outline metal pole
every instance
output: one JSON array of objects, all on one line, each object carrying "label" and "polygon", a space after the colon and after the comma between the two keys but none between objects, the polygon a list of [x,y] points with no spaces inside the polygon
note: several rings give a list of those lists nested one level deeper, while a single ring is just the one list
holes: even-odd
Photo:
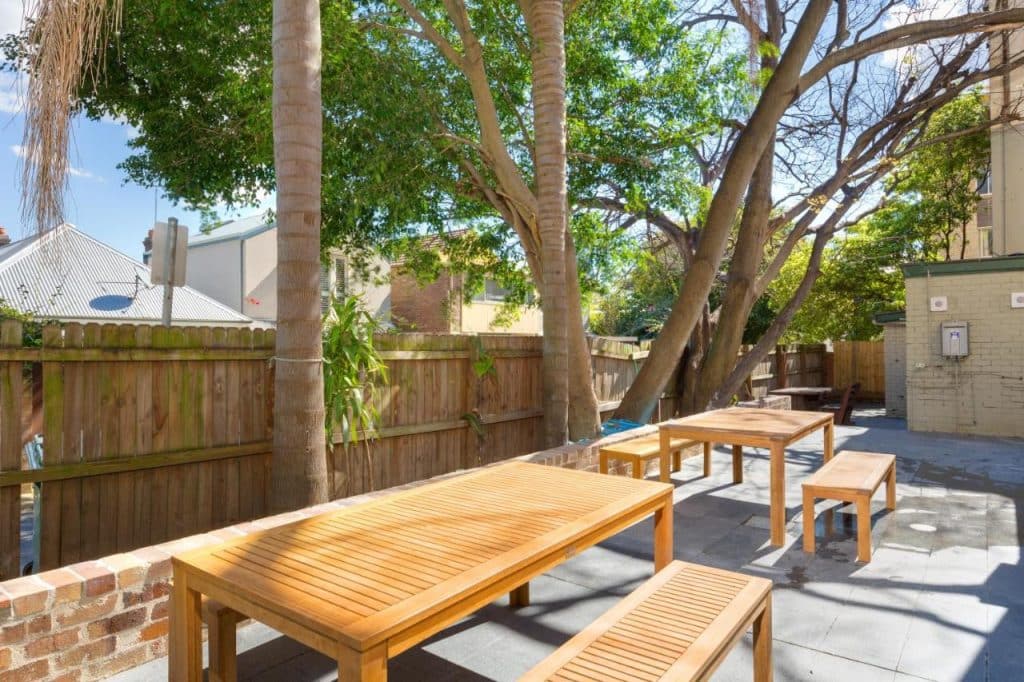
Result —
[{"label": "metal pole", "polygon": [[162,324],[170,327],[172,314],[173,298],[173,286],[172,279],[175,268],[178,222],[176,218],[169,217],[165,243],[164,276],[164,291],[162,317]]}]

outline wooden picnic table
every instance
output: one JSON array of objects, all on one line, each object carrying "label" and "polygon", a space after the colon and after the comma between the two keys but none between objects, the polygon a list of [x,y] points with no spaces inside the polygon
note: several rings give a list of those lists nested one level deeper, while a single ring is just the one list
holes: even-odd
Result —
[{"label": "wooden picnic table", "polygon": [[788,396],[792,399],[792,410],[804,410],[811,407],[818,407],[825,398],[834,393],[833,387],[815,386],[797,386],[770,390],[768,394]]},{"label": "wooden picnic table", "polygon": [[[595,544],[654,514],[654,566],[657,571],[672,560],[672,485],[518,462],[495,466],[314,517],[174,557],[170,644],[170,679],[199,682],[202,678],[200,598],[206,596],[224,607],[259,621],[339,661],[339,680],[386,680],[388,660],[507,593],[513,605],[528,604],[528,581]],[[220,654],[211,650],[211,661]]]},{"label": "wooden picnic table", "polygon": [[828,462],[833,456],[834,427],[832,415],[828,413],[750,408],[726,408],[702,413],[660,424],[662,466],[668,461],[671,438],[685,438],[710,444],[719,443],[731,444],[733,451],[733,483],[741,483],[743,479],[742,454],[744,446],[770,449],[770,512],[771,544],[777,546],[783,544],[785,533],[785,482],[784,459],[786,447],[820,429],[824,430],[824,461]]}]

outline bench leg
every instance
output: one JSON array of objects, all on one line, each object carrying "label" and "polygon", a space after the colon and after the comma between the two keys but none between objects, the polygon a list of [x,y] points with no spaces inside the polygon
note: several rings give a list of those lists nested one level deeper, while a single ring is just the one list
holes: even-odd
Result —
[{"label": "bench leg", "polygon": [[672,449],[671,446],[671,434],[665,429],[660,429],[659,438],[659,480],[666,483],[670,482],[670,457]]},{"label": "bench leg", "polygon": [[209,682],[235,682],[237,678],[237,658],[236,627],[241,615],[230,609],[217,605],[211,605],[208,611],[208,616]]},{"label": "bench leg", "polygon": [[735,484],[743,483],[743,464],[742,457],[743,449],[741,445],[732,445],[732,458],[733,480]]},{"label": "bench leg", "polygon": [[643,479],[646,472],[646,461],[640,458],[634,458],[632,461],[632,474],[635,479]]},{"label": "bench leg", "polygon": [[602,474],[608,474],[608,457],[607,453],[603,452],[599,452],[599,472]]},{"label": "bench leg", "polygon": [[834,422],[831,420],[825,423],[823,437],[824,441],[823,462],[826,463],[832,459],[834,455]]},{"label": "bench leg", "polygon": [[387,646],[385,642],[365,651],[357,651],[344,645],[338,645],[338,680],[342,682],[356,681],[361,682],[387,682]]},{"label": "bench leg", "polygon": [[857,523],[857,535],[858,561],[865,563],[871,562],[871,501],[870,497],[865,495],[859,498],[856,503]]},{"label": "bench leg", "polygon": [[886,483],[886,508],[891,511],[896,509],[896,486],[895,467],[893,464],[888,473]]},{"label": "bench leg", "polygon": [[710,476],[712,472],[712,462],[711,458],[712,452],[712,443],[708,442],[703,442],[703,473],[704,477]]},{"label": "bench leg", "polygon": [[804,489],[802,510],[803,520],[803,548],[804,552],[813,553],[815,550],[815,532],[814,495],[809,491]]},{"label": "bench leg", "polygon": [[530,598],[529,581],[512,590],[509,594],[509,607],[515,609],[529,606]]},{"label": "bench leg", "polygon": [[672,453],[672,471],[677,472],[681,470],[681,466],[682,456],[681,450],[677,450]]},{"label": "bench leg", "polygon": [[772,656],[772,600],[770,592],[766,597],[766,604],[760,615],[753,621],[754,672],[754,682],[772,682],[773,677]]}]

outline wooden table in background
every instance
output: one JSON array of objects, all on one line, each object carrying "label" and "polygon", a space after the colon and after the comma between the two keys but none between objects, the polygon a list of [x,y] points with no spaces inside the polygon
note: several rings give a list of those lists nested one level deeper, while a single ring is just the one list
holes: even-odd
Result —
[{"label": "wooden table in background", "polygon": [[[587,548],[654,514],[654,570],[664,567],[672,560],[672,485],[663,483],[607,476],[548,466],[515,462],[488,468],[175,557],[171,618],[170,680],[202,680],[200,604],[203,595],[230,609],[261,622],[337,660],[340,680],[386,680],[388,660],[507,593],[513,606],[528,604],[528,581]],[[222,668],[233,669],[231,644],[209,654]]]},{"label": "wooden table in background", "polygon": [[834,428],[832,415],[828,413],[747,408],[730,408],[706,412],[660,424],[662,460],[667,461],[671,438],[685,438],[711,444],[718,443],[731,444],[733,449],[733,479],[736,484],[743,481],[742,458],[742,446],[766,448],[770,450],[770,512],[771,544],[777,546],[783,544],[785,533],[785,482],[784,459],[786,447],[820,429],[824,430],[824,462],[829,461],[833,455]]},{"label": "wooden table in background", "polygon": [[797,411],[820,406],[824,399],[835,392],[832,387],[819,387],[802,386],[798,387],[790,387],[775,389],[768,392],[772,395],[790,396],[792,402],[792,409]]}]

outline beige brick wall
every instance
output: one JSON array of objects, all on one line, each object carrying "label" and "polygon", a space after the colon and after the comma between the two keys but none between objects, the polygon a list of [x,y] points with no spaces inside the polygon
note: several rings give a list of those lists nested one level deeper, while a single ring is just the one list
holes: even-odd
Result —
[{"label": "beige brick wall", "polygon": [[906,325],[902,323],[889,323],[884,326],[885,391],[885,404],[887,417],[907,417],[906,362]]},{"label": "beige brick wall", "polygon": [[[1024,270],[911,277],[906,280],[906,332],[908,425],[911,430],[1024,437],[1024,309],[1010,308],[1010,293],[1024,291]],[[959,361],[941,357],[940,324],[944,321],[966,321],[969,325],[969,356]],[[949,308],[948,312],[930,312],[929,301],[932,296],[947,296]]]}]

